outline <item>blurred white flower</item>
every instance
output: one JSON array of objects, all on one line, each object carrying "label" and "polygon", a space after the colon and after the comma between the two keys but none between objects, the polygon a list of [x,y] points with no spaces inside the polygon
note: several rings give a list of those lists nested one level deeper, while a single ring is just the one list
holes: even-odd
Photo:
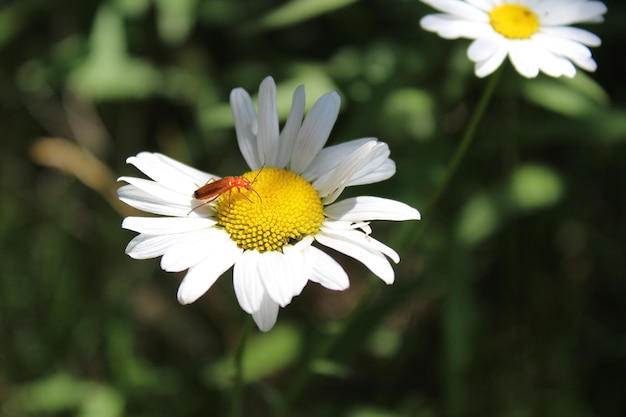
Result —
[{"label": "blurred white flower", "polygon": [[515,69],[523,76],[529,78],[536,77],[540,71],[552,77],[566,76],[572,78],[576,73],[575,65],[587,71],[595,71],[597,66],[588,47],[595,47],[601,44],[600,38],[589,31],[568,26],[572,24],[590,22],[602,22],[607,9],[601,1],[576,0],[421,0],[441,12],[423,17],[420,22],[423,29],[436,33],[443,38],[450,39],[465,38],[474,40],[467,51],[469,59],[475,63],[475,75],[482,78],[495,71],[508,56]]},{"label": "blurred white flower", "polygon": [[269,76],[260,84],[258,116],[247,92],[239,88],[232,91],[231,102],[239,147],[251,170],[236,179],[243,188],[219,188],[212,203],[194,198],[195,191],[205,184],[228,185],[217,176],[197,170],[160,154],[143,152],[126,160],[152,179],[125,177],[119,179],[129,183],[118,190],[119,198],[135,208],[168,217],[126,217],[121,227],[140,233],[127,245],[126,253],[137,260],[161,256],[161,268],[171,272],[188,271],[178,290],[178,301],[184,304],[192,303],[205,293],[225,271],[232,267],[234,289],[241,308],[252,316],[262,332],[271,329],[276,322],[279,306],[284,307],[301,292],[308,281],[316,282],[331,290],[344,290],[350,285],[347,274],[333,258],[317,247],[322,245],[346,254],[361,262],[387,284],[394,283],[394,272],[387,258],[399,263],[399,256],[394,250],[370,236],[369,220],[411,220],[420,218],[418,210],[400,202],[371,196],[356,197],[334,202],[345,187],[382,181],[396,173],[386,144],[373,138],[363,138],[324,148],[339,111],[340,99],[336,92],[322,96],[304,118],[305,99],[303,86],[295,91],[292,107],[284,128],[279,132],[275,83]]}]

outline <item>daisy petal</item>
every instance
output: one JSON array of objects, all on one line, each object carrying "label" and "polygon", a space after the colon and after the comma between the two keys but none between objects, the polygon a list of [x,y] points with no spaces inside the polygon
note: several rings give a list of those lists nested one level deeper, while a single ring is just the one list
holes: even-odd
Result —
[{"label": "daisy petal", "polygon": [[215,228],[209,229],[201,229],[194,232],[187,233],[185,239],[169,247],[162,256],[160,265],[163,270],[169,272],[179,272],[194,266],[205,258],[221,253],[222,250],[229,245],[230,237],[225,231]]},{"label": "daisy petal", "polygon": [[278,168],[284,168],[288,165],[291,158],[294,145],[294,138],[296,138],[301,127],[305,108],[305,91],[303,86],[299,86],[294,93],[290,112],[284,127],[280,134],[278,154],[275,165]]},{"label": "daisy petal", "polygon": [[237,139],[240,150],[250,169],[258,169],[263,165],[259,159],[259,155],[256,141],[257,127],[257,118],[253,103],[248,93],[242,87],[232,90],[230,97],[230,102],[233,114]]},{"label": "daisy petal", "polygon": [[313,268],[312,259],[308,256],[308,250],[314,240],[312,236],[305,236],[302,240],[294,245],[287,245],[283,248],[283,252],[289,262],[290,262],[293,273],[293,289],[294,296],[300,294],[311,276]]},{"label": "daisy petal", "polygon": [[488,18],[487,14],[483,11],[463,1],[455,0],[422,0],[422,2],[429,5],[435,9],[463,19],[480,21],[481,20],[487,22]]},{"label": "daisy petal", "polygon": [[279,136],[278,115],[276,99],[276,86],[272,77],[266,77],[261,84],[259,90],[257,147],[258,145],[258,156],[263,166],[275,166],[279,146]]},{"label": "daisy petal", "polygon": [[295,294],[294,291],[294,272],[291,264],[285,255],[279,252],[269,251],[261,254],[259,258],[258,267],[260,277],[269,296],[282,307],[288,305]]},{"label": "daisy petal", "polygon": [[517,72],[527,78],[535,78],[539,72],[539,65],[537,57],[536,50],[530,42],[526,41],[518,41],[514,42],[510,42],[509,59],[517,71]]},{"label": "daisy petal", "polygon": [[127,158],[126,162],[133,165],[153,180],[164,186],[176,191],[191,195],[194,190],[212,178],[219,179],[219,177],[198,170],[174,160],[164,155],[157,153],[142,152],[135,156]]},{"label": "daisy petal", "polygon": [[310,278],[311,281],[316,282],[328,289],[341,291],[347,289],[350,284],[347,273],[340,264],[326,253],[312,246],[308,248],[308,251],[307,255],[311,260],[313,266]]},{"label": "daisy petal", "polygon": [[243,310],[250,314],[260,310],[263,299],[266,292],[260,279],[258,269],[259,259],[261,255],[257,250],[246,250],[243,254],[239,261],[235,265],[233,271],[233,283],[236,296],[239,303]]},{"label": "daisy petal", "polygon": [[352,176],[347,182],[345,186],[351,186],[369,184],[385,180],[394,175],[396,170],[395,163],[389,158],[390,152],[387,144],[382,142],[377,142],[377,146],[375,147],[370,160],[367,164],[363,166],[356,172]]},{"label": "daisy petal", "polygon": [[500,45],[500,47],[488,58],[482,61],[476,61],[475,68],[475,75],[480,78],[486,77],[495,71],[504,61],[508,54],[508,50],[506,45]]},{"label": "daisy petal", "polygon": [[162,234],[170,234],[188,232],[208,228],[217,224],[217,220],[206,218],[167,217],[126,217],[122,223],[122,228],[140,233],[153,234],[151,235]]},{"label": "daisy petal", "polygon": [[394,280],[394,271],[387,259],[379,250],[375,249],[370,242],[375,240],[360,232],[353,232],[362,235],[362,237],[356,238],[347,231],[343,231],[339,233],[331,228],[322,227],[321,231],[314,238],[321,244],[336,250],[355,259],[363,264],[386,283],[391,284]]},{"label": "daisy petal", "polygon": [[293,172],[300,173],[304,171],[322,148],[328,139],[332,128],[338,116],[340,105],[340,97],[336,92],[332,92],[321,97],[313,106],[306,116],[299,131],[294,143],[294,150],[291,161],[290,168]]},{"label": "daisy petal", "polygon": [[325,208],[325,213],[327,217],[335,220],[362,221],[385,220],[395,221],[416,220],[420,220],[420,213],[415,209],[403,203],[394,200],[370,196],[358,196],[337,202]]},{"label": "daisy petal", "polygon": [[308,167],[301,175],[308,180],[312,182],[321,176],[336,168],[341,162],[358,149],[365,144],[372,141],[376,141],[376,138],[361,138],[339,144],[326,147],[322,149]]},{"label": "daisy petal", "polygon": [[445,39],[455,39],[460,38],[475,39],[487,35],[493,31],[488,23],[469,21],[446,15],[440,14],[426,15],[420,20],[420,24],[423,29],[435,33]]},{"label": "daisy petal", "polygon": [[364,144],[345,159],[342,164],[338,165],[335,170],[331,171],[317,179],[312,185],[317,189],[325,204],[329,204],[333,202],[343,190],[346,186],[350,178],[370,161],[374,154],[377,143],[376,141],[371,141]]},{"label": "daisy petal", "polygon": [[541,40],[544,36],[548,36],[552,38],[560,38],[567,39],[571,41],[578,42],[587,46],[596,47],[601,45],[601,38],[594,34],[586,30],[573,27],[547,27],[542,29],[540,34],[535,35],[535,39]]},{"label": "daisy petal", "polygon": [[184,240],[187,236],[186,234],[164,235],[150,235],[140,234],[132,239],[128,244],[125,251],[126,254],[135,259],[148,259],[161,256],[172,246]]},{"label": "daisy petal", "polygon": [[259,310],[253,313],[253,318],[257,326],[262,332],[266,332],[272,329],[277,319],[278,314],[279,306],[267,293],[264,292],[262,301]]},{"label": "daisy petal", "polygon": [[130,206],[143,211],[151,213],[169,216],[178,216],[182,217],[187,215],[196,217],[200,215],[196,212],[190,212],[192,208],[190,202],[183,204],[173,203],[148,193],[140,189],[133,185],[124,185],[117,190],[119,199]]},{"label": "daisy petal", "polygon": [[392,177],[396,172],[396,166],[394,160],[388,159],[381,164],[376,168],[371,171],[367,172],[362,170],[356,173],[350,181],[345,186],[354,186],[358,185],[371,184],[383,181]]},{"label": "daisy petal", "polygon": [[601,1],[582,1],[560,0],[554,0],[550,2],[538,2],[533,6],[536,10],[537,14],[542,17],[541,24],[553,26],[562,25],[568,25],[577,23],[594,22],[603,22],[603,17],[601,16],[607,12],[607,7]]},{"label": "daisy petal", "polygon": [[189,304],[194,302],[208,290],[226,270],[227,270],[240,258],[242,251],[233,241],[229,241],[229,243],[223,247],[220,253],[206,258],[199,263],[190,268],[179,287],[177,296],[178,300],[181,304]]},{"label": "daisy petal", "polygon": [[543,48],[537,48],[536,54],[537,54],[540,71],[552,77],[557,77],[566,76],[570,78],[574,77],[576,73],[576,67],[567,59],[557,55]]},{"label": "daisy petal", "polygon": [[173,203],[180,205],[186,205],[189,207],[192,200],[192,193],[187,193],[173,190],[159,183],[141,178],[129,177],[120,177],[117,181],[124,181],[153,196],[156,197],[164,202]]}]

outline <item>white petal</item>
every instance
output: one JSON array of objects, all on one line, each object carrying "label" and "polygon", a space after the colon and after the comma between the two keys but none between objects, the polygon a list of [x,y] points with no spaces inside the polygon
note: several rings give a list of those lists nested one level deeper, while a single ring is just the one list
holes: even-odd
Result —
[{"label": "white petal", "polygon": [[352,186],[376,183],[390,178],[396,173],[396,166],[394,161],[390,159],[387,159],[375,168],[369,171],[361,170],[353,175],[353,178],[345,186]]},{"label": "white petal", "polygon": [[211,174],[204,172],[198,170],[159,153],[141,152],[137,156],[127,158],[126,162],[133,165],[150,178],[166,187],[176,191],[191,195],[192,192],[211,178],[220,178]]},{"label": "white petal", "polygon": [[321,150],[306,170],[301,175],[306,179],[311,182],[315,181],[316,179],[334,169],[341,163],[351,154],[365,144],[372,141],[376,141],[376,138],[361,138],[326,147]]},{"label": "white petal", "polygon": [[474,62],[484,61],[499,53],[500,49],[506,48],[506,41],[500,36],[491,36],[489,37],[480,38],[473,41],[468,48],[467,55],[470,60]]},{"label": "white petal", "polygon": [[178,300],[181,304],[189,304],[194,302],[208,290],[224,272],[228,270],[238,259],[241,255],[242,251],[232,240],[232,244],[223,245],[222,251],[214,256],[209,256],[199,263],[190,268],[179,287],[177,296]]},{"label": "white petal", "polygon": [[152,235],[140,234],[133,238],[128,244],[125,250],[126,254],[135,259],[148,259],[161,256],[172,246],[182,241],[187,237],[186,234],[162,235]]},{"label": "white petal", "polygon": [[[326,220],[322,227],[329,234],[339,236],[346,241],[350,241],[358,245],[361,245],[369,250],[377,251],[385,255],[391,259],[396,263],[399,263],[400,258],[396,251],[381,242],[362,232],[355,229],[345,230],[340,230],[340,228],[333,228],[332,225],[335,221]],[[337,222],[341,224],[345,222]]]},{"label": "white petal", "polygon": [[260,278],[258,266],[260,254],[257,250],[245,250],[241,258],[235,263],[233,271],[233,284],[236,296],[239,303],[243,310],[250,314],[260,310],[263,297],[266,292]]},{"label": "white petal", "polygon": [[486,77],[495,71],[501,65],[508,54],[508,46],[504,41],[497,50],[488,58],[484,60],[480,61],[476,61],[475,70],[475,75],[480,78]]},{"label": "white petal", "polygon": [[312,236],[307,236],[294,245],[287,245],[283,248],[283,252],[291,265],[291,268],[293,272],[293,290],[294,296],[298,295],[302,292],[312,273],[313,269],[313,260],[308,255],[308,250],[314,240]]},{"label": "white petal", "polygon": [[607,8],[601,1],[582,1],[560,0],[562,1],[538,2],[534,9],[538,16],[540,16],[542,25],[567,25],[576,23],[591,22],[599,22],[603,21],[602,15],[606,13]]},{"label": "white petal", "polygon": [[494,2],[490,0],[466,0],[467,2],[477,8],[486,12],[489,12],[494,6]]},{"label": "white petal", "polygon": [[133,185],[124,185],[117,190],[118,198],[125,203],[133,207],[146,212],[169,216],[177,216],[182,217],[188,215],[192,217],[206,216],[207,210],[194,210],[190,212],[192,208],[191,203],[191,199],[189,202],[182,204],[170,202],[141,190]]},{"label": "white petal", "polygon": [[258,109],[258,122],[257,145],[259,154],[258,156],[263,166],[275,166],[279,145],[279,133],[278,116],[276,96],[276,86],[272,77],[266,77],[262,82],[259,89]]},{"label": "white petal", "polygon": [[541,33],[534,36],[536,39],[538,35],[540,39],[544,36],[548,36],[554,38],[560,38],[567,39],[571,41],[578,42],[591,47],[596,47],[601,45],[601,38],[589,31],[573,27],[546,27],[541,29]]},{"label": "white petal", "polygon": [[271,330],[276,322],[278,314],[279,306],[267,293],[264,292],[262,302],[260,308],[257,312],[253,313],[253,318],[259,329],[264,332]]},{"label": "white petal", "polygon": [[537,48],[536,54],[538,58],[538,63],[541,71],[546,74],[552,77],[559,77],[564,75],[570,78],[574,77],[576,73],[576,67],[567,59],[557,55],[543,48]]},{"label": "white petal", "polygon": [[297,173],[302,173],[309,165],[327,141],[338,115],[341,101],[340,97],[336,92],[332,92],[321,97],[313,106],[306,116],[298,133],[293,149],[290,169]]},{"label": "white petal", "polygon": [[314,188],[318,191],[323,200],[324,204],[331,204],[341,193],[354,176],[370,163],[376,156],[377,152],[377,148],[384,144],[376,141],[371,141],[366,143],[350,155],[334,170],[318,178],[313,184]]},{"label": "white petal", "polygon": [[461,38],[474,39],[483,37],[494,33],[493,29],[487,22],[470,21],[442,14],[426,15],[420,20],[420,24],[423,29],[437,34],[444,39],[454,39]]},{"label": "white petal", "polygon": [[524,40],[516,40],[510,42],[509,57],[511,62],[519,74],[527,78],[535,78],[539,72],[539,66],[537,54],[536,55],[537,50],[532,43]]},{"label": "white petal", "polygon": [[178,205],[186,205],[191,208],[192,192],[180,191],[171,189],[159,183],[147,179],[131,177],[120,177],[117,181],[124,181],[157,198],[164,202],[171,203]]},{"label": "white petal", "polygon": [[583,58],[575,60],[576,65],[581,68],[585,70],[590,72],[594,72],[597,68],[597,63],[591,58]]},{"label": "white petal", "polygon": [[162,256],[160,265],[162,269],[168,272],[179,272],[194,266],[207,257],[215,257],[220,255],[224,248],[229,246],[230,236],[223,229],[212,228],[188,233],[186,238],[168,248]]},{"label": "white petal", "polygon": [[259,169],[263,163],[259,160],[259,156],[256,139],[257,127],[257,118],[253,103],[248,93],[243,88],[236,88],[231,91],[230,98],[231,107],[233,114],[238,144],[244,158],[251,169]]},{"label": "white petal", "polygon": [[126,217],[123,221],[122,228],[140,233],[153,234],[151,235],[164,234],[171,234],[176,233],[189,232],[212,227],[217,224],[217,220],[206,218],[192,218],[170,217]]},{"label": "white petal", "polygon": [[299,86],[294,93],[292,101],[291,109],[284,127],[280,134],[278,155],[274,166],[278,168],[284,168],[289,164],[298,133],[301,127],[305,108],[305,91],[303,86]]},{"label": "white petal", "polygon": [[314,237],[319,243],[345,254],[357,260],[363,264],[386,283],[391,284],[394,280],[394,271],[387,259],[380,250],[383,249],[385,254],[392,257],[395,262],[399,261],[398,255],[390,248],[361,232],[350,230],[337,231],[329,227],[322,227],[320,232]]},{"label": "white petal", "polygon": [[340,264],[329,255],[313,246],[310,246],[307,250],[306,256],[311,258],[313,267],[310,279],[311,281],[316,282],[328,289],[341,291],[347,289],[350,284],[347,274]]},{"label": "white petal", "polygon": [[394,200],[370,196],[357,196],[359,197],[350,198],[337,202],[329,206],[325,207],[324,211],[327,217],[335,220],[360,221],[387,220],[395,221],[416,220],[420,220],[420,213],[415,209],[401,202]]},{"label": "white petal", "polygon": [[271,298],[282,307],[288,305],[295,294],[294,289],[294,272],[291,264],[285,255],[279,252],[271,251],[260,254],[259,261],[259,273],[265,289]]},{"label": "white petal", "polygon": [[596,64],[591,57],[591,51],[584,45],[578,42],[567,39],[550,36],[543,34],[537,34],[535,38],[537,42],[541,42],[541,46],[555,54],[569,59],[577,65],[582,68],[589,71],[594,71],[596,68]]},{"label": "white petal", "polygon": [[475,6],[464,1],[454,0],[422,0],[422,2],[429,5],[439,11],[444,12],[457,17],[468,20],[488,21],[487,15],[484,11],[477,8]]},{"label": "white petal", "polygon": [[377,142],[369,161],[364,165],[349,178],[346,183],[346,186],[351,186],[368,184],[384,180],[389,178],[395,174],[395,163],[389,159],[390,151],[388,145],[383,142]]}]

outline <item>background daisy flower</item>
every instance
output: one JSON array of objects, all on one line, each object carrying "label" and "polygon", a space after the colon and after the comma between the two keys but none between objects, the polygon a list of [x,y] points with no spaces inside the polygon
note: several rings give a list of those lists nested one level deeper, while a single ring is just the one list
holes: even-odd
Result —
[{"label": "background daisy flower", "polygon": [[233,285],[239,303],[244,311],[252,315],[259,329],[266,332],[275,325],[279,307],[286,307],[310,280],[333,290],[343,290],[349,286],[347,274],[337,262],[313,243],[339,251],[361,262],[388,285],[394,282],[394,272],[387,258],[399,263],[399,256],[394,250],[370,236],[369,220],[419,220],[419,211],[400,202],[371,196],[362,196],[335,202],[345,187],[382,181],[396,173],[387,144],[372,138],[363,138],[324,148],[339,111],[340,99],[335,91],[321,97],[304,118],[305,99],[303,86],[295,91],[291,110],[284,127],[280,132],[276,102],[276,88],[272,78],[267,77],[260,86],[257,115],[249,94],[242,89],[232,90],[231,101],[239,147],[251,170],[241,177],[253,189],[237,188],[227,190],[209,204],[194,198],[194,191],[207,182],[217,180],[217,176],[197,170],[160,154],[143,152],[126,160],[152,179],[121,177],[127,184],[118,190],[119,199],[136,208],[167,217],[126,217],[122,227],[139,233],[127,246],[126,253],[137,260],[161,256],[161,268],[170,272],[188,271],[178,290],[178,300],[183,304],[192,303],[207,291],[225,271],[233,267]]},{"label": "background daisy flower", "polygon": [[575,65],[588,71],[595,71],[597,65],[591,56],[589,48],[601,45],[601,39],[589,31],[568,26],[578,23],[603,21],[603,15],[608,10],[601,1],[575,0],[516,0],[512,1],[494,0],[423,0],[421,1],[444,13],[428,15],[421,19],[421,27],[447,39],[465,38],[474,39],[468,50],[468,58],[475,63],[475,74],[479,77],[484,77],[495,71],[508,56],[515,69],[523,76],[529,78],[536,77],[540,71],[550,76],[557,77],[563,76],[572,77],[576,74]]}]

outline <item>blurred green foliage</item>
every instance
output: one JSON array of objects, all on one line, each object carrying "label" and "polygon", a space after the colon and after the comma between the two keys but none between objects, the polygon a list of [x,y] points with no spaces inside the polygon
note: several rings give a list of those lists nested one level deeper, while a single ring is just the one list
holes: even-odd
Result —
[{"label": "blurred green foliage", "polygon": [[[387,182],[347,190],[347,195],[372,194],[395,198],[422,209],[437,186],[486,81],[476,79],[465,56],[467,41],[447,42],[419,29],[419,19],[430,10],[416,0],[289,0],[158,0],[60,1],[16,0],[0,4],[0,416],[175,416],[226,415],[233,354],[245,319],[226,275],[197,303],[184,307],[176,304],[176,287],[182,275],[161,272],[158,261],[132,261],[123,252],[132,234],[120,228],[121,217],[132,212],[114,200],[115,176],[137,173],[123,161],[141,150],[159,151],[216,175],[235,175],[247,170],[236,144],[228,100],[229,90],[240,86],[255,94],[261,79],[270,74],[277,80],[280,115],[286,116],[295,86],[305,84],[309,107],[323,93],[336,89],[342,96],[342,113],[330,139],[332,143],[373,135],[389,143],[399,172]],[[375,236],[397,248],[402,258],[394,286],[383,287],[357,263],[339,256],[351,276],[352,288],[339,294],[311,285],[280,314],[277,327],[267,334],[253,333],[244,358],[245,416],[266,416],[292,396],[296,416],[554,416],[581,417],[626,415],[623,392],[626,381],[626,273],[625,170],[626,108],[624,4],[612,3],[605,23],[588,27],[603,38],[603,46],[593,51],[600,69],[571,80],[543,77],[525,81],[507,66],[472,148],[417,243],[406,244],[420,228],[410,224],[374,224]],[[323,360],[311,361],[320,341],[344,329]],[[371,284],[375,294],[362,309],[352,310]],[[313,367],[315,379],[297,379],[304,366]]]}]

